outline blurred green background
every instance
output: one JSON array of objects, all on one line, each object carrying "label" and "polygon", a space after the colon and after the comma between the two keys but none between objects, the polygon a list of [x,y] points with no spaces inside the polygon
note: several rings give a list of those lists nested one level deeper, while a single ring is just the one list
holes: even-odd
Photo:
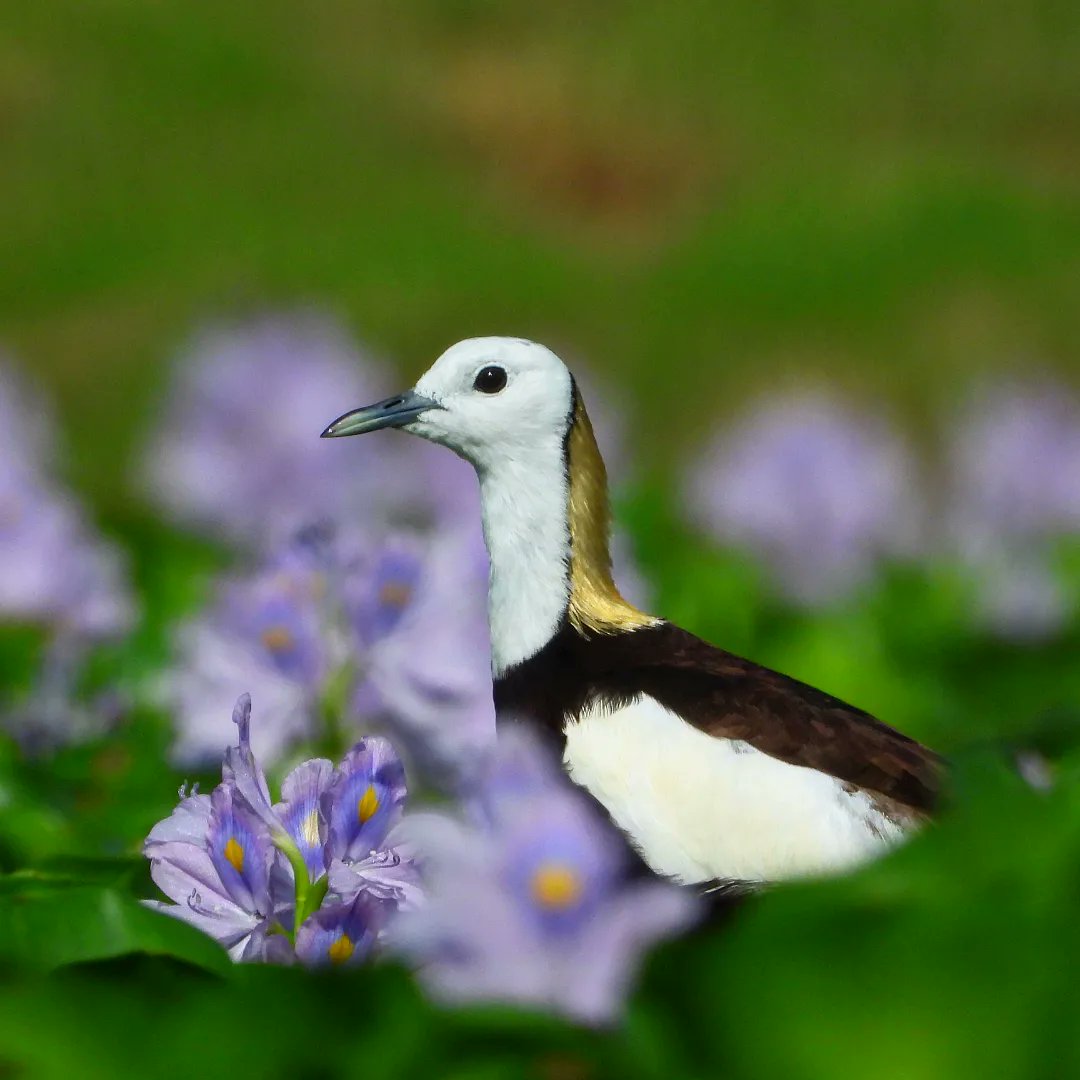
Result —
[{"label": "blurred green background", "polygon": [[[142,860],[73,863],[69,848],[127,850],[174,801],[165,727],[137,720],[115,744],[68,748],[54,760],[27,763],[3,743],[5,843],[21,856],[57,859],[0,882],[0,1075],[179,1075],[347,1076],[376,1059],[387,1076],[837,1076],[1073,1076],[1080,1067],[1075,972],[1080,961],[1079,626],[1031,649],[994,641],[966,624],[965,597],[935,568],[893,571],[866,603],[823,613],[778,611],[748,567],[691,539],[660,491],[707,434],[757,392],[823,378],[857,397],[884,397],[933,461],[943,419],[972,381],[991,372],[1040,369],[1080,377],[1080,6],[1073,2],[839,2],[511,4],[481,1],[38,0],[0,8],[0,343],[56,400],[69,476],[130,549],[148,618],[133,640],[99,661],[98,682],[160,667],[173,620],[204,596],[220,556],[152,521],[130,502],[135,460],[176,350],[203,318],[308,302],[339,312],[360,340],[398,366],[405,386],[452,340],[482,332],[532,336],[596,370],[626,405],[643,483],[622,508],[663,611],[708,636],[837,692],[958,757],[958,811],[895,857],[841,881],[779,889],[722,935],[684,941],[657,956],[614,1039],[500,1011],[442,1015],[395,969],[362,970],[349,981],[246,967],[221,978],[203,940],[128,921],[150,887]],[[1054,758],[1057,788],[1036,793],[1015,776],[1011,740]],[[93,960],[48,977],[23,970]]]},{"label": "blurred green background", "polygon": [[533,336],[587,360],[625,391],[645,453],[670,461],[755,388],[823,372],[855,392],[885,392],[917,427],[974,372],[1030,364],[1074,368],[1080,330],[1080,8],[1070,1],[835,3],[524,4],[466,0],[289,3],[48,0],[5,5],[0,24],[0,324],[7,345],[56,390],[80,482],[105,500],[115,497],[170,347],[202,316],[283,301],[315,301],[340,311],[364,341],[396,360],[408,382],[453,339],[488,332]]}]

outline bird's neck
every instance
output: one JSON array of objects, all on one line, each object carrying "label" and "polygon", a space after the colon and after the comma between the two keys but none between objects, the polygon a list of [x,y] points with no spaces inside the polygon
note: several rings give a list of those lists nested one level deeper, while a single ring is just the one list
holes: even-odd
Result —
[{"label": "bird's neck", "polygon": [[489,610],[493,671],[496,678],[538,653],[567,622],[581,635],[625,632],[656,622],[622,599],[613,581],[609,546],[610,515],[605,468],[583,403],[576,394],[572,420],[566,435],[480,472],[483,524],[490,560]]}]

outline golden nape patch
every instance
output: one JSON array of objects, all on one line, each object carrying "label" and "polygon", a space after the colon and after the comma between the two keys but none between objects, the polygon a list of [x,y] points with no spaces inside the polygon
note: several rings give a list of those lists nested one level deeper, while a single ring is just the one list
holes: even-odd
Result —
[{"label": "golden nape patch", "polygon": [[608,498],[606,471],[583,400],[576,394],[574,418],[568,439],[570,562],[571,588],[568,615],[572,626],[581,633],[614,633],[630,631],[655,624],[658,620],[638,610],[620,595],[612,577],[610,551],[610,510]]}]

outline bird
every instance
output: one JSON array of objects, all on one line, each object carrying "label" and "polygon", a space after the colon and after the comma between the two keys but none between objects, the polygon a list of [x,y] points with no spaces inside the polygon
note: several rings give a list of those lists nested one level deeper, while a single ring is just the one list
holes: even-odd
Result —
[{"label": "bird", "polygon": [[609,542],[611,518],[606,471],[579,386],[562,359],[544,345],[513,337],[477,337],[458,342],[443,353],[409,391],[346,413],[325,428],[324,439],[395,428],[444,446],[471,463],[478,475],[484,536],[490,559],[488,607],[496,716],[526,718],[558,746],[566,774],[598,802],[651,872],[686,886],[748,888],[847,870],[891,848],[933,816],[941,784],[942,761],[934,752],[874,717],[820,690],[719,648],[665,619],[645,613],[622,597],[613,579]]}]

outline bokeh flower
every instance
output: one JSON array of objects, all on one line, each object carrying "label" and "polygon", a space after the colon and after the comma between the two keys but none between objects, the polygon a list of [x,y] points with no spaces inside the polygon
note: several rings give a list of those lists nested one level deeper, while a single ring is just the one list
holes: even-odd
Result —
[{"label": "bokeh flower", "polygon": [[247,685],[259,685],[262,705],[257,751],[260,759],[273,764],[295,743],[320,736],[341,737],[349,732],[328,730],[361,720],[365,729],[383,728],[402,740],[422,767],[452,771],[492,739],[494,730],[482,562],[465,534],[392,532],[380,537],[357,530],[309,530],[265,560],[254,573],[230,577],[221,584],[215,604],[179,630],[177,663],[165,687],[177,719],[176,759],[185,762],[207,761],[220,752],[219,718]]},{"label": "bokeh flower", "polygon": [[822,604],[844,596],[869,580],[882,559],[914,553],[921,539],[924,510],[916,492],[913,464],[903,443],[876,417],[858,414],[820,395],[768,401],[720,436],[705,450],[689,477],[685,497],[690,515],[718,541],[747,549],[763,561],[780,590],[797,603]]},{"label": "bokeh flower", "polygon": [[89,640],[124,633],[134,620],[135,610],[119,552],[93,533],[77,501],[57,483],[52,474],[49,453],[52,441],[49,422],[39,401],[6,371],[0,371],[0,534],[0,621],[40,624],[54,635],[77,640]]},{"label": "bokeh flower", "polygon": [[[264,317],[246,324],[213,326],[200,333],[180,359],[168,404],[146,455],[144,482],[149,495],[176,519],[251,548],[279,543],[303,527],[326,522],[352,524],[374,520],[428,521],[475,497],[468,467],[441,453],[438,461],[415,440],[395,437],[338,443],[317,438],[332,417],[390,392],[392,382],[377,364],[356,349],[343,329],[327,317],[308,313]],[[432,468],[440,470],[437,484],[429,474]]]},{"label": "bokeh flower", "polygon": [[420,975],[435,995],[446,1001],[502,1001],[541,1007],[591,1023],[607,1022],[617,1015],[643,950],[689,925],[695,917],[695,900],[689,893],[657,880],[632,884],[621,879],[622,844],[582,795],[571,787],[523,731],[509,733],[500,741],[493,764],[478,793],[480,811],[469,825],[442,818],[417,819],[419,847],[424,848],[425,904],[398,918],[390,934],[395,947],[420,965]]},{"label": "bokeh flower", "polygon": [[975,583],[978,615],[985,626],[1005,637],[1019,639],[1043,638],[1059,629],[1075,612],[1076,599],[1053,568],[1052,555],[1055,542],[1080,532],[1080,402],[1067,388],[1051,381],[999,384],[975,394],[951,425],[947,459],[949,467],[945,496],[946,546],[959,557]]}]

